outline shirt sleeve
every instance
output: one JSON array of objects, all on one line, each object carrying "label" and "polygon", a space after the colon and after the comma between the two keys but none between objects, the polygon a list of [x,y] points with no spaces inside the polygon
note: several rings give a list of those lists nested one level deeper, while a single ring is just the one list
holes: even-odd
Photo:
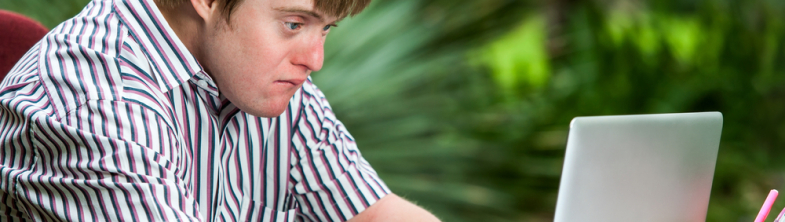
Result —
[{"label": "shirt sleeve", "polygon": [[[145,94],[135,76],[123,70],[119,57],[129,57],[122,36],[128,35],[122,26],[117,26],[117,17],[109,16],[104,27],[83,28],[93,33],[104,33],[105,39],[81,33],[49,34],[19,64],[17,73],[11,73],[0,91],[0,199],[0,222],[7,218],[25,218],[39,221],[201,221],[194,195],[184,181],[190,161],[185,148],[179,146],[178,136],[170,125],[172,121],[162,114],[160,105],[146,100],[127,100],[153,95]],[[78,27],[91,22],[73,19],[71,25]],[[121,92],[124,87],[131,94],[140,96],[124,97]]]},{"label": "shirt sleeve", "polygon": [[341,122],[337,120],[323,94],[313,84],[309,79],[302,88],[300,114],[299,120],[297,120],[292,141],[294,148],[293,159],[298,160],[293,163],[291,175],[294,182],[293,192],[298,202],[302,216],[307,220],[316,221],[345,221],[360,213],[390,192],[371,166],[362,156],[354,140]]},{"label": "shirt sleeve", "polygon": [[198,206],[182,179],[184,171],[179,168],[184,160],[175,142],[169,138],[177,138],[161,116],[139,104],[111,101],[89,101],[85,104],[72,110],[64,118],[45,117],[33,118],[28,121],[30,147],[32,163],[27,169],[16,169],[13,193],[19,208],[36,221],[199,221]]}]

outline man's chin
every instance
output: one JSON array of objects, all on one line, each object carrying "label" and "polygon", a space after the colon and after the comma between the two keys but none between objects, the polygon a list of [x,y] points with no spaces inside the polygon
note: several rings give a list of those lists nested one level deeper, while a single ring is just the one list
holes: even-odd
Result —
[{"label": "man's chin", "polygon": [[281,115],[288,107],[289,101],[287,100],[284,102],[271,102],[265,103],[253,108],[246,109],[240,108],[243,111],[249,114],[257,117],[270,118],[277,117]]},{"label": "man's chin", "polygon": [[253,111],[249,112],[244,110],[243,111],[253,116],[257,117],[268,118],[272,118],[280,116],[285,110],[286,109],[276,109],[274,110],[267,110]]}]

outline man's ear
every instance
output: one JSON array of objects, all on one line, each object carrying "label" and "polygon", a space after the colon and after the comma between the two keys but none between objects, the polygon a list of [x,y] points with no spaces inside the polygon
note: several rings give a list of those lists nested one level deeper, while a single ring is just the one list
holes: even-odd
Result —
[{"label": "man's ear", "polygon": [[219,4],[218,0],[190,0],[190,1],[196,12],[204,21],[209,21],[212,19],[216,19],[215,17],[220,15]]}]

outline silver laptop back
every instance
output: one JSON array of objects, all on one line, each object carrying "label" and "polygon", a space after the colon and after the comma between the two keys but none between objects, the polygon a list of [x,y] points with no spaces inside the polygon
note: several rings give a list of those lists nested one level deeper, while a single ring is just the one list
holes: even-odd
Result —
[{"label": "silver laptop back", "polygon": [[556,208],[555,222],[614,222],[645,221],[658,222],[704,222],[706,215],[722,126],[722,114],[718,112],[696,113],[616,116],[582,117],[574,118],[571,123]]}]

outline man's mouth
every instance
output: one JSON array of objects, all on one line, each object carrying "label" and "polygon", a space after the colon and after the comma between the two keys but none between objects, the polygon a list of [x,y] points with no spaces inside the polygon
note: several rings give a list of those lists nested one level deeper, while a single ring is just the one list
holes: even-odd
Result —
[{"label": "man's mouth", "polygon": [[304,79],[289,79],[287,80],[278,80],[274,82],[276,83],[285,84],[289,84],[293,86],[297,86],[301,84],[306,80]]}]

